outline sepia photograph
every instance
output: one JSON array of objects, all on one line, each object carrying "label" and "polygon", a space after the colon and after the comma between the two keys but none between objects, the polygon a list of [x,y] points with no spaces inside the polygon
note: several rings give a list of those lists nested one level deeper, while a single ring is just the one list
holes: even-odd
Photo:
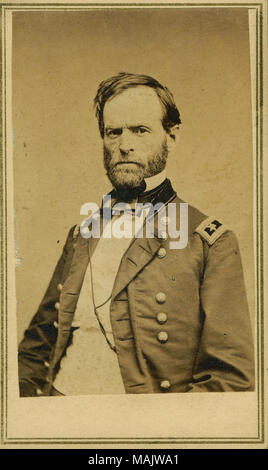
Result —
[{"label": "sepia photograph", "polygon": [[[263,213],[263,157],[265,150],[263,135],[263,15],[266,11],[263,1],[246,4],[239,1],[221,4],[181,3],[105,3],[6,4],[2,5],[4,61],[3,165],[5,230],[2,257],[5,289],[2,324],[3,363],[2,410],[6,445],[94,445],[152,445],[262,445],[264,438]],[[156,430],[155,419],[162,424]]]}]

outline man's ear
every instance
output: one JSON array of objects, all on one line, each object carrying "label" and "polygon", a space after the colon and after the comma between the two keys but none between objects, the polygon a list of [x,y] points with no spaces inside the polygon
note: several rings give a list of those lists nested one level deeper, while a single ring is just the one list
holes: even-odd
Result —
[{"label": "man's ear", "polygon": [[174,146],[176,141],[178,141],[179,137],[179,125],[174,125],[174,126],[170,128],[167,132],[168,135],[167,142],[168,151],[170,152],[173,148]]}]

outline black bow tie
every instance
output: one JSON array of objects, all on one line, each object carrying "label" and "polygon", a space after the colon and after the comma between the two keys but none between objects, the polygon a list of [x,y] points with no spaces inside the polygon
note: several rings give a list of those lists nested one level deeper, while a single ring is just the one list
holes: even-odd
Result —
[{"label": "black bow tie", "polygon": [[139,203],[153,202],[156,196],[164,190],[167,184],[168,180],[166,178],[161,184],[149,191],[146,191],[146,182],[143,180],[141,184],[137,187],[131,189],[125,188],[113,190],[111,194],[112,198],[116,199],[116,202],[125,202],[127,203],[137,199]]},{"label": "black bow tie", "polygon": [[113,195],[117,201],[118,202],[125,202],[127,203],[132,201],[138,198],[144,192],[146,188],[146,184],[144,180],[143,180],[141,184],[137,187],[129,189],[130,188],[122,188],[114,190]]}]

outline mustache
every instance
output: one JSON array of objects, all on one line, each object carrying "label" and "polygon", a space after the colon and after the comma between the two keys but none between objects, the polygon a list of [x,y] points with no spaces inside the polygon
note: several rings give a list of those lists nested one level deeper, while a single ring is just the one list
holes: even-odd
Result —
[{"label": "mustache", "polygon": [[138,166],[143,169],[146,166],[132,155],[130,156],[124,156],[119,152],[112,152],[104,146],[104,161],[106,169],[110,171],[114,169],[119,165],[126,164],[134,164]]},{"label": "mustache", "polygon": [[120,161],[122,160],[116,162],[113,164],[112,164],[110,168],[112,169],[119,165],[126,164],[135,164],[143,168],[144,168],[144,165],[141,163],[137,161],[131,160],[127,160],[123,159],[125,160]]}]

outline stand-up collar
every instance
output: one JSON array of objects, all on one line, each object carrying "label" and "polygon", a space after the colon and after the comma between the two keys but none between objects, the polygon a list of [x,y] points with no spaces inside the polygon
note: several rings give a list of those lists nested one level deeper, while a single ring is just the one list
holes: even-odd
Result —
[{"label": "stand-up collar", "polygon": [[132,193],[134,197],[130,197],[129,192],[124,199],[124,194],[118,192],[114,189],[110,194],[114,202],[127,202],[131,201],[145,204],[147,202],[154,204],[161,203],[159,202],[166,203],[171,197],[176,195],[175,191],[174,191],[170,181],[168,178],[167,178],[158,185],[152,189],[148,191],[145,188],[145,183],[142,188],[138,189],[136,194]]},{"label": "stand-up collar", "polygon": [[153,189],[149,191],[144,192],[138,196],[138,202],[141,203],[145,204],[143,203],[149,202],[153,204],[156,204],[161,202],[165,204],[171,197],[176,195],[170,181],[167,177],[160,185]]}]

